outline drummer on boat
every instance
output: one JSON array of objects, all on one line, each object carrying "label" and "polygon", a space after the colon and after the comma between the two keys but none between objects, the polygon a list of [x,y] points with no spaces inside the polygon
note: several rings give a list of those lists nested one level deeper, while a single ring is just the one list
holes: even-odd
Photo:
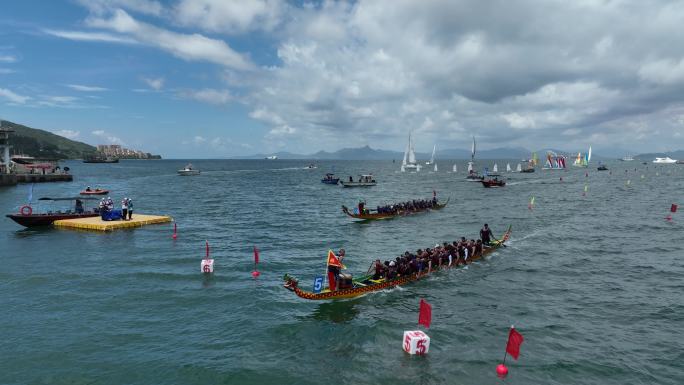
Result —
[{"label": "drummer on boat", "polygon": [[480,231],[480,238],[485,246],[489,245],[491,243],[491,239],[494,237],[492,232],[487,223],[485,223],[483,228]]}]

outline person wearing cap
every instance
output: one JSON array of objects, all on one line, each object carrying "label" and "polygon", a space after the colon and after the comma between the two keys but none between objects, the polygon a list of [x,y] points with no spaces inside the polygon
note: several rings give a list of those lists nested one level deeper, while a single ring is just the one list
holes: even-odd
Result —
[{"label": "person wearing cap", "polygon": [[130,220],[132,219],[133,209],[133,204],[132,199],[128,198],[126,198],[127,202],[128,210],[128,220]]},{"label": "person wearing cap", "polygon": [[122,211],[122,220],[127,220],[128,208],[128,198],[124,198],[121,203]]},{"label": "person wearing cap", "polygon": [[489,245],[493,236],[493,234],[487,223],[485,223],[483,228],[480,231],[480,240],[481,238],[483,244],[485,245]]}]

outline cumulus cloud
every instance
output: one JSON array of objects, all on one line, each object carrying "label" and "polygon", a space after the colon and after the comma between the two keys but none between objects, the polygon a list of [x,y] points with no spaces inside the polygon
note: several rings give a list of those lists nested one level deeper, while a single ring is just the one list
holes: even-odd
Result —
[{"label": "cumulus cloud", "polygon": [[55,132],[57,135],[65,137],[72,140],[78,138],[80,134],[80,131],[77,131],[65,129],[64,130],[60,130]]},{"label": "cumulus cloud", "polygon": [[143,77],[142,80],[152,89],[156,91],[158,91],[162,89],[166,80],[162,77],[152,78],[147,78]]},{"label": "cumulus cloud", "polygon": [[252,69],[253,65],[250,60],[232,49],[228,44],[221,40],[209,38],[198,33],[188,34],[178,33],[136,20],[123,9],[115,9],[110,17],[91,16],[86,20],[86,24],[91,27],[110,30],[127,36],[141,43],[166,51],[177,57],[191,61],[205,61],[240,70]]},{"label": "cumulus cloud", "polygon": [[195,90],[186,90],[179,93],[181,97],[211,104],[219,105],[228,103],[234,99],[228,90],[222,90],[206,88],[205,89]]},{"label": "cumulus cloud", "polygon": [[277,0],[180,0],[173,9],[173,17],[180,25],[198,28],[209,32],[242,33],[253,30],[260,30],[269,31],[279,24],[285,7],[284,2]]},{"label": "cumulus cloud", "polygon": [[102,144],[114,144],[125,145],[124,141],[118,137],[115,136],[109,133],[104,130],[95,130],[91,132],[92,135],[106,142]]},{"label": "cumulus cloud", "polygon": [[21,95],[14,92],[8,89],[2,88],[0,88],[0,98],[3,98],[7,100],[12,103],[19,104],[24,104],[28,101],[31,100],[31,97]]}]

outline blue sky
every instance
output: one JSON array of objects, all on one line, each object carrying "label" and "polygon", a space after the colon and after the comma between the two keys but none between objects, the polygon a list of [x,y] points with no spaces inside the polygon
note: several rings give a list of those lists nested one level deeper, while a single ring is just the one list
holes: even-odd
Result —
[{"label": "blue sky", "polygon": [[170,157],[226,157],[283,150],[302,153],[368,145],[377,148],[402,150],[408,130],[414,131],[418,151],[429,151],[435,142],[442,148],[468,148],[470,135],[477,135],[481,148],[519,146],[535,149],[550,147],[566,149],[619,148],[635,152],[684,149],[684,49],[679,40],[684,4],[655,1],[515,2],[429,1],[285,2],[270,0],[174,0],[161,2],[145,0],[75,0],[71,1],[23,1],[4,6],[0,19],[0,118],[51,131],[92,144],[117,143]]}]

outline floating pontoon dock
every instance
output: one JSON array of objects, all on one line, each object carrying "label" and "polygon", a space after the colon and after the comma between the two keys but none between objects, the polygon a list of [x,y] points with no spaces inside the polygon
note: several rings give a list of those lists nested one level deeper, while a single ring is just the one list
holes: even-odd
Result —
[{"label": "floating pontoon dock", "polygon": [[171,216],[165,216],[147,215],[134,213],[132,219],[125,221],[121,220],[113,221],[104,221],[99,217],[90,217],[84,218],[59,220],[54,222],[54,227],[85,230],[102,231],[111,231],[120,229],[124,229],[140,227],[147,225],[154,224],[167,223],[172,221]]}]

